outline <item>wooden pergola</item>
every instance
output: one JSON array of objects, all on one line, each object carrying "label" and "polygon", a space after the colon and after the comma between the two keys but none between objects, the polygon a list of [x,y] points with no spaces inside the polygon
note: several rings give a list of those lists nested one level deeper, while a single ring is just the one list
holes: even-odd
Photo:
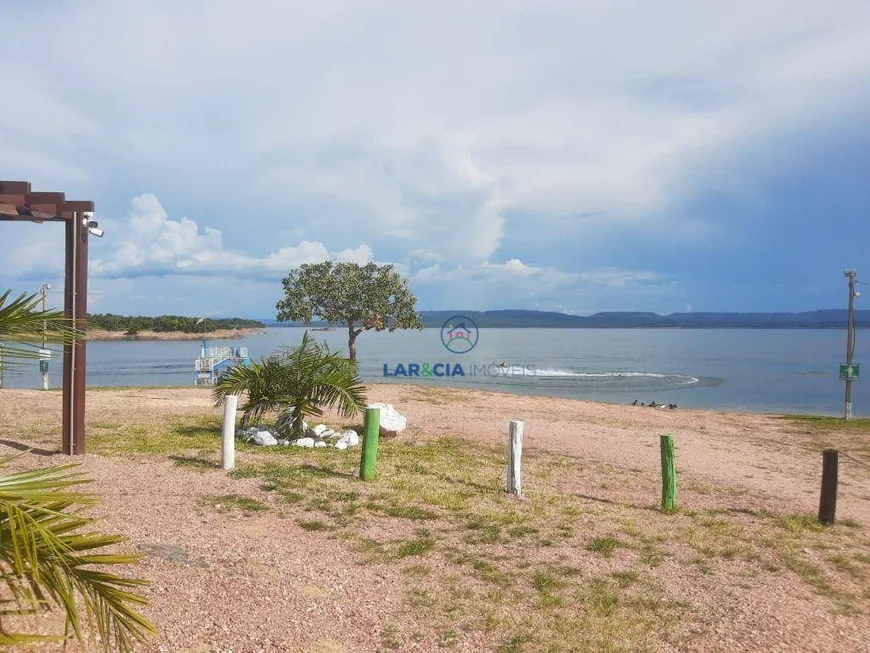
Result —
[{"label": "wooden pergola", "polygon": [[[87,289],[89,224],[95,205],[90,201],[68,201],[61,192],[31,192],[31,182],[15,181],[0,181],[0,221],[61,222],[65,223],[65,255],[64,312],[82,331],[87,317]],[[62,452],[68,455],[85,454],[86,345],[85,339],[75,339],[72,343],[64,346],[62,396],[63,406],[62,411],[63,433]]]}]

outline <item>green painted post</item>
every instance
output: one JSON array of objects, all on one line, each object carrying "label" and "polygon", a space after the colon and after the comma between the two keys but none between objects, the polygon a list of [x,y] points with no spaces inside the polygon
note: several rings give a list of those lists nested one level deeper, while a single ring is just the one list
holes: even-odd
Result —
[{"label": "green painted post", "polygon": [[360,469],[360,478],[365,481],[370,481],[374,479],[376,474],[377,453],[379,430],[380,409],[376,408],[367,408],[365,412],[364,433]]},{"label": "green painted post", "polygon": [[673,439],[671,435],[661,435],[660,440],[662,480],[662,510],[666,512],[671,512],[676,509],[677,489]]}]

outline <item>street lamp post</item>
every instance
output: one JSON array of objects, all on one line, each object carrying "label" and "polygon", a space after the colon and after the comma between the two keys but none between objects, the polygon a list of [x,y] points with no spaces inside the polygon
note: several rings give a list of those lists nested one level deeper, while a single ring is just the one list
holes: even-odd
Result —
[{"label": "street lamp post", "polygon": [[[48,374],[49,368],[50,352],[46,347],[46,324],[44,321],[43,326],[42,348],[39,353],[39,365],[42,376],[43,390],[49,390],[49,379]],[[47,293],[51,286],[50,284],[45,284],[41,287],[42,303],[42,311],[45,312],[47,308]]]}]

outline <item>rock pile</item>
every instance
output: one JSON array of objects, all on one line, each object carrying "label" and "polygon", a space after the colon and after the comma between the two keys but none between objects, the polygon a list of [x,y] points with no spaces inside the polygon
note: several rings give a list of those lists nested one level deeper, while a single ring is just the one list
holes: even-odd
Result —
[{"label": "rock pile", "polygon": [[260,446],[275,446],[279,445],[286,446],[290,445],[308,448],[320,448],[330,446],[339,450],[343,450],[360,445],[360,438],[358,433],[351,429],[340,432],[330,429],[325,424],[319,424],[313,427],[303,422],[305,436],[296,440],[278,439],[278,433],[272,428],[261,426],[250,427],[239,431],[238,436],[245,441]]}]

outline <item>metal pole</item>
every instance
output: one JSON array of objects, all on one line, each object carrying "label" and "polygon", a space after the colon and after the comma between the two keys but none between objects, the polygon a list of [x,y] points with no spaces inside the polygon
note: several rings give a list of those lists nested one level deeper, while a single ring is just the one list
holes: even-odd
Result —
[{"label": "metal pole", "polygon": [[[855,292],[855,282],[856,272],[853,270],[847,270],[843,273],[848,279],[848,303],[847,326],[846,359],[846,364],[851,365],[855,346],[854,306]],[[852,380],[847,377],[845,389],[845,420],[852,420]]]},{"label": "metal pole", "polygon": [[[42,311],[45,312],[47,308],[47,292],[50,288],[50,284],[43,284],[41,289],[42,297]],[[49,383],[48,372],[47,369],[42,372],[43,390],[49,390]],[[44,320],[43,325],[42,349],[46,350],[46,323]],[[39,364],[42,364],[41,359]],[[47,368],[47,361],[46,366]]]}]

